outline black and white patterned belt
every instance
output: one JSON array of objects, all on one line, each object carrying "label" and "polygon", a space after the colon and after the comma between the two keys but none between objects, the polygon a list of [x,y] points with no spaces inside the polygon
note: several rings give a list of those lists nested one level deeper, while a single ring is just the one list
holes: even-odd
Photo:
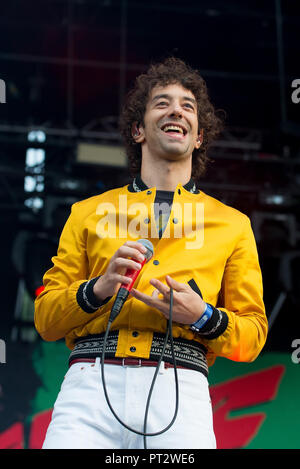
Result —
[{"label": "black and white patterned belt", "polygon": [[[175,359],[178,366],[202,372],[207,378],[208,374],[208,368],[206,356],[207,351],[205,346],[195,341],[191,341],[183,338],[173,338]],[[73,361],[83,359],[101,357],[103,349],[104,333],[103,334],[91,335],[76,340],[74,348],[69,357],[69,364]],[[164,334],[154,332],[150,353],[149,360],[154,361],[158,361],[161,355],[165,338]],[[117,348],[119,331],[111,331],[108,336],[106,344],[105,354],[105,358],[115,358]],[[163,361],[169,363],[173,364],[172,351],[170,342],[168,342],[164,352]]]}]

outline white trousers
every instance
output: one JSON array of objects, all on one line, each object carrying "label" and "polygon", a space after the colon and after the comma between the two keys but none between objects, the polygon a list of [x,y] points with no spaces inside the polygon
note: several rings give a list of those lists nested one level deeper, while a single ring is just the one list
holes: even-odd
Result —
[{"label": "white trousers", "polygon": [[[55,403],[51,422],[48,428],[43,449],[144,449],[143,436],[138,435],[125,428],[118,422],[108,406],[104,394],[101,377],[100,359],[98,357],[95,364],[87,363],[75,363],[68,370]],[[213,427],[212,411],[207,379],[201,372],[184,369],[177,369],[179,386],[179,410],[174,424],[164,434],[146,437],[147,449],[214,449],[216,445]],[[129,426],[139,431],[143,431],[143,426],[146,403],[155,369],[154,367],[139,367],[104,364],[104,373],[107,391],[112,407],[121,420]],[[162,362],[153,390],[148,414],[147,433],[154,433],[163,429],[171,422],[175,408],[175,380],[173,368],[165,369]]]}]

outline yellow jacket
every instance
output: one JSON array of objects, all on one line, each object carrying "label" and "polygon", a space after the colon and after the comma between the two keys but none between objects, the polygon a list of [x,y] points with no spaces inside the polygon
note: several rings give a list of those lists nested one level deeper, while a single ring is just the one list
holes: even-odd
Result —
[{"label": "yellow jacket", "polygon": [[[72,349],[76,338],[104,332],[114,297],[93,312],[86,312],[78,302],[78,292],[83,283],[104,273],[113,254],[128,239],[148,238],[154,246],[154,256],[143,268],[135,284],[136,288],[151,296],[153,288],[149,282],[152,277],[164,281],[167,274],[182,283],[193,281],[200,291],[205,301],[216,307],[220,317],[215,317],[213,330],[203,334],[193,332],[188,325],[173,323],[173,335],[202,343],[208,350],[207,358],[209,366],[213,364],[216,356],[222,356],[237,361],[253,361],[261,351],[267,337],[267,322],[263,300],[262,280],[255,241],[248,216],[201,192],[195,194],[187,190],[182,184],[178,184],[174,194],[172,209],[164,235],[160,240],[155,227],[153,205],[156,193],[155,187],[137,192],[129,192],[129,185],[109,191],[74,204],[61,235],[57,256],[52,258],[53,266],[44,276],[44,290],[35,300],[35,326],[44,340],[53,341],[64,338],[68,347]],[[120,313],[113,323],[111,329],[120,331],[116,356],[149,358],[153,332],[166,332],[166,320],[160,312],[129,296]]]}]

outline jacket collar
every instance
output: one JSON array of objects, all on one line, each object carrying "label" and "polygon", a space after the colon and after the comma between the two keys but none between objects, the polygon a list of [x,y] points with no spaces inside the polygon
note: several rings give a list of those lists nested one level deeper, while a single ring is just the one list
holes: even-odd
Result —
[{"label": "jacket collar", "polygon": [[[148,189],[148,187],[142,180],[140,175],[137,175],[129,186],[128,188],[129,192],[138,192],[143,191]],[[199,191],[196,187],[196,185],[193,179],[191,178],[188,183],[187,183],[183,186],[185,190],[198,195]]]}]

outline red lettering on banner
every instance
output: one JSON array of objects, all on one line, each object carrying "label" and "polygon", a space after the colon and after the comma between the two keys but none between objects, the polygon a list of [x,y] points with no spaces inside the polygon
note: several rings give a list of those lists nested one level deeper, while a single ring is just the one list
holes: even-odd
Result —
[{"label": "red lettering on banner", "polygon": [[14,424],[10,427],[0,434],[0,449],[23,449],[24,447],[24,433],[23,424],[18,422]]},{"label": "red lettering on banner", "polygon": [[41,449],[44,441],[47,429],[51,420],[52,413],[52,409],[45,411],[35,415],[32,421],[30,432],[29,441],[29,449]]},{"label": "red lettering on banner", "polygon": [[212,386],[210,390],[214,419],[214,428],[218,449],[242,448],[248,445],[251,440],[255,437],[265,418],[265,414],[261,412],[248,414],[240,417],[230,417],[230,412],[270,401],[275,398],[282,377],[285,369],[281,364],[270,368],[230,380],[230,381]]}]

